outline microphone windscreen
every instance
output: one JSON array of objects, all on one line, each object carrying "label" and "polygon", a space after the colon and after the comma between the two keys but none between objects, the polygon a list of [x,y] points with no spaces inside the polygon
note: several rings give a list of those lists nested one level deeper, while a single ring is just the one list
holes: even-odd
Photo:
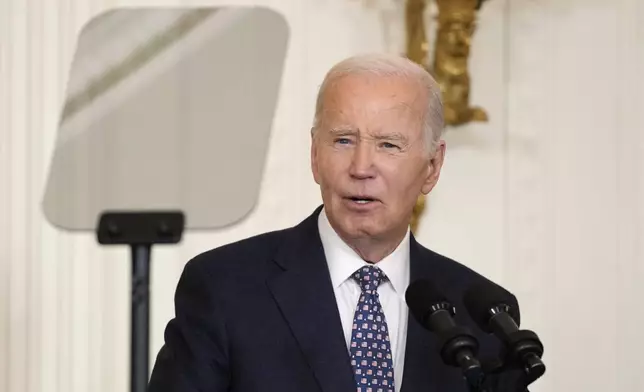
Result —
[{"label": "microphone windscreen", "polygon": [[478,326],[484,331],[491,332],[491,328],[489,324],[492,315],[490,311],[492,308],[503,305],[507,305],[509,314],[518,326],[520,321],[518,310],[513,306],[515,302],[512,295],[506,290],[500,286],[488,280],[484,280],[469,287],[464,296],[463,301],[466,308],[471,317]]},{"label": "microphone windscreen", "polygon": [[424,279],[420,279],[411,283],[408,287],[405,294],[406,302],[413,316],[421,325],[425,325],[426,318],[435,310],[435,305],[443,303],[450,303],[435,287],[429,280]]}]

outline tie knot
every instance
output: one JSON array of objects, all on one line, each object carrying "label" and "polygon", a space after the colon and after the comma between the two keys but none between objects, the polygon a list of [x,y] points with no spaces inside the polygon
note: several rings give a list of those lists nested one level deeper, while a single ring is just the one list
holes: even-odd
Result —
[{"label": "tie knot", "polygon": [[362,291],[367,291],[376,290],[381,282],[386,279],[385,275],[378,267],[374,266],[364,266],[359,269],[353,274],[353,278],[357,281],[360,286]]}]

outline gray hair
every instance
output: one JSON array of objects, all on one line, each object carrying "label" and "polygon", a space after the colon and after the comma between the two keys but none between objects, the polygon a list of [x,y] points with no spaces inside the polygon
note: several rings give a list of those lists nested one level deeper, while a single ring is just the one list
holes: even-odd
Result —
[{"label": "gray hair", "polygon": [[326,75],[319,89],[316,101],[316,107],[312,133],[318,127],[323,109],[324,94],[328,87],[337,80],[345,76],[355,74],[370,74],[378,76],[392,76],[412,79],[416,80],[427,93],[428,105],[423,117],[425,141],[430,153],[433,154],[442,135],[444,129],[443,106],[440,86],[432,76],[420,65],[402,56],[391,54],[363,54],[348,58],[333,66]]}]

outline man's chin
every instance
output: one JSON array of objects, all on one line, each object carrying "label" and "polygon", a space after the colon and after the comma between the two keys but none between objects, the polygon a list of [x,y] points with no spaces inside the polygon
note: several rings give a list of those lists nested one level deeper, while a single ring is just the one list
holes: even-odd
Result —
[{"label": "man's chin", "polygon": [[381,212],[361,213],[357,213],[349,211],[343,211],[335,215],[337,226],[336,231],[340,231],[341,237],[347,237],[347,239],[376,238],[381,237],[386,231],[386,225],[382,223],[386,219],[383,219]]},{"label": "man's chin", "polygon": [[376,222],[373,221],[373,219],[366,219],[362,217],[358,219],[351,219],[345,222],[344,222],[343,226],[347,236],[357,239],[362,238],[376,238],[382,235],[383,231],[383,227]]}]

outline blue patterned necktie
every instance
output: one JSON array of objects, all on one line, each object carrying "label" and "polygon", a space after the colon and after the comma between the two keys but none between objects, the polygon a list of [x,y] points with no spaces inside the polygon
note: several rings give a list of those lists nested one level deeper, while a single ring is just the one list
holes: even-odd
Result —
[{"label": "blue patterned necktie", "polygon": [[361,294],[354,317],[350,349],[351,360],[358,392],[394,392],[394,372],[392,355],[388,330],[384,313],[381,306],[377,289],[382,280],[387,278],[377,266],[364,266],[355,272],[352,277],[358,282],[361,288]]}]

